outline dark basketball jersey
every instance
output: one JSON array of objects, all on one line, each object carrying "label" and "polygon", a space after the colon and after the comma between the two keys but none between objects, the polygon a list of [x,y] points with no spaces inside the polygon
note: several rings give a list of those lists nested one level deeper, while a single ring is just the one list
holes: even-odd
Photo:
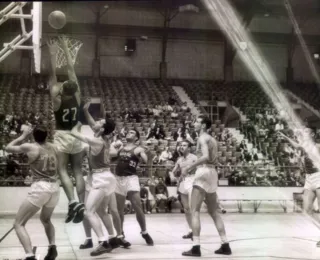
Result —
[{"label": "dark basketball jersey", "polygon": [[53,147],[48,145],[44,146],[39,145],[40,151],[38,156],[34,161],[30,162],[29,163],[32,174],[33,181],[35,181],[41,179],[48,179],[57,180],[58,176],[57,171],[57,159],[55,151]]},{"label": "dark basketball jersey", "polygon": [[318,170],[314,165],[311,159],[306,155],[305,158],[304,162],[305,172],[308,174],[310,174],[318,172]]},{"label": "dark basketball jersey", "polygon": [[131,176],[136,174],[136,169],[138,165],[139,161],[139,157],[138,156],[134,154],[134,150],[138,147],[135,147],[128,151],[122,149],[119,153],[117,166],[116,164],[116,175],[121,176]]},{"label": "dark basketball jersey", "polygon": [[61,96],[61,103],[60,108],[56,111],[54,112],[56,124],[56,130],[70,130],[76,125],[79,120],[80,114],[80,107],[77,100],[75,96],[69,99],[64,96]]},{"label": "dark basketball jersey", "polygon": [[91,170],[106,168],[109,168],[110,166],[109,150],[105,142],[101,150],[97,155],[93,155],[91,150],[91,146],[89,149],[89,166]]}]

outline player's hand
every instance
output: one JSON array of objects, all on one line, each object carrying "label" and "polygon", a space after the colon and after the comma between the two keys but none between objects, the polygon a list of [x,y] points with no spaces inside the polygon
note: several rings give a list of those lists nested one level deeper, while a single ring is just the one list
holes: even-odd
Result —
[{"label": "player's hand", "polygon": [[47,41],[47,45],[49,49],[50,54],[52,55],[56,55],[58,50],[58,47],[57,42],[52,39],[50,39]]},{"label": "player's hand", "polygon": [[177,181],[177,179],[171,170],[169,173],[169,174],[171,182]]},{"label": "player's hand", "polygon": [[123,144],[121,141],[118,140],[114,142],[113,141],[112,145],[116,150],[120,150],[122,148]]},{"label": "player's hand", "polygon": [[29,136],[33,131],[33,127],[29,126],[28,126],[24,128],[22,132],[22,136],[25,138]]},{"label": "player's hand", "polygon": [[61,45],[64,49],[67,49],[68,48],[67,43],[67,37],[64,35],[62,35],[58,37],[58,39]]}]

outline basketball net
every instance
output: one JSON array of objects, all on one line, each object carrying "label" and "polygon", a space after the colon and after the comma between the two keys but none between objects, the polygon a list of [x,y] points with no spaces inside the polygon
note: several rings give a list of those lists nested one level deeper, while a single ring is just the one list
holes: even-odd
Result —
[{"label": "basketball net", "polygon": [[[82,46],[84,44],[79,40],[71,38],[66,38],[67,44],[67,46],[69,50],[73,64],[75,64],[78,52]],[[67,65],[67,60],[64,51],[57,38],[53,38],[52,40],[57,44],[58,48],[56,56],[56,67],[59,68],[60,68]]]}]

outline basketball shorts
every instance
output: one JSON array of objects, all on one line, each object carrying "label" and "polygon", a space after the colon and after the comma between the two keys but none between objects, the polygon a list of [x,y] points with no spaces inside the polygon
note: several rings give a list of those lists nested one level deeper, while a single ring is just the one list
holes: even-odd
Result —
[{"label": "basketball shorts", "polygon": [[315,172],[317,173],[310,174],[306,174],[305,184],[304,186],[304,190],[316,191],[316,189],[320,188],[320,172]]},{"label": "basketball shorts", "polygon": [[130,176],[115,176],[117,181],[116,191],[115,192],[120,195],[127,196],[127,193],[130,191],[135,191],[140,192],[140,186],[139,179],[137,175],[134,175]]},{"label": "basketball shorts", "polygon": [[217,191],[218,185],[218,175],[214,167],[208,166],[200,166],[196,171],[195,173],[193,185],[201,188],[207,193],[214,193]]},{"label": "basketball shorts", "polygon": [[116,186],[116,179],[114,175],[112,174],[110,170],[106,169],[99,171],[93,171],[93,173],[87,177],[86,185],[85,187],[87,192],[90,192],[90,190],[95,189],[101,189],[105,192],[105,196],[109,196],[111,194],[115,192]]},{"label": "basketball shorts", "polygon": [[30,203],[37,207],[42,208],[42,207],[55,208],[58,203],[60,196],[60,187],[58,182],[54,182],[38,181],[39,182],[34,182],[31,186],[31,190],[28,192],[27,199]]},{"label": "basketball shorts", "polygon": [[189,175],[191,176],[186,176],[184,180],[182,182],[181,181],[179,185],[178,192],[179,192],[184,195],[187,195],[191,193],[192,191],[193,184],[194,180],[194,175]]},{"label": "basketball shorts", "polygon": [[80,140],[76,138],[71,135],[70,131],[61,130],[57,130],[54,135],[54,143],[56,146],[59,152],[61,152],[69,154],[75,154],[79,153],[83,150],[84,146]]}]

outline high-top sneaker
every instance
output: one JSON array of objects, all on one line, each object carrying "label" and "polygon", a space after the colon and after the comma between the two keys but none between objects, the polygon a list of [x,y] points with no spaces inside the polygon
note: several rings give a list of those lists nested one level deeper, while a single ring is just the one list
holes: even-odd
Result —
[{"label": "high-top sneaker", "polygon": [[99,244],[90,254],[92,256],[98,256],[102,254],[111,252],[112,251],[112,247],[109,245],[107,241],[104,241],[100,243]]},{"label": "high-top sneaker", "polygon": [[76,207],[73,209],[77,212],[76,213],[73,219],[73,223],[79,223],[83,221],[84,217],[84,215],[85,207],[83,203],[78,203]]},{"label": "high-top sneaker", "polygon": [[142,236],[145,240],[147,244],[147,245],[152,246],[154,245],[153,239],[151,237],[147,232],[147,234],[143,234],[141,233]]},{"label": "high-top sneaker", "polygon": [[189,233],[183,236],[182,238],[185,239],[189,239],[193,240],[193,234],[194,233],[190,232]]},{"label": "high-top sneaker", "polygon": [[129,248],[131,245],[131,243],[127,241],[126,241],[124,237],[120,237],[122,238],[117,238],[118,241],[117,241],[119,245],[123,247],[124,248]]},{"label": "high-top sneaker", "polygon": [[200,257],[201,255],[200,245],[195,245],[197,246],[194,246],[188,251],[183,252],[182,255],[185,256],[189,256]]},{"label": "high-top sneaker", "polygon": [[232,254],[231,247],[230,249],[229,243],[224,243],[224,245],[223,243],[219,249],[215,251],[215,255],[216,254],[231,255]]},{"label": "high-top sneaker", "polygon": [[110,238],[108,242],[112,249],[114,249],[120,247],[120,246],[116,237],[112,237],[114,238]]},{"label": "high-top sneaker", "polygon": [[45,260],[55,260],[58,255],[56,247],[56,245],[50,245],[48,249],[48,252],[44,259]]},{"label": "high-top sneaker", "polygon": [[69,203],[68,212],[68,213],[65,220],[65,223],[68,223],[73,220],[76,214],[75,208],[78,204],[78,202],[74,202],[70,204]]},{"label": "high-top sneaker", "polygon": [[80,245],[79,249],[86,249],[94,247],[93,246],[93,244],[92,239],[86,239],[84,243]]},{"label": "high-top sneaker", "polygon": [[35,256],[28,256],[30,257],[27,257],[23,260],[37,260]]}]

